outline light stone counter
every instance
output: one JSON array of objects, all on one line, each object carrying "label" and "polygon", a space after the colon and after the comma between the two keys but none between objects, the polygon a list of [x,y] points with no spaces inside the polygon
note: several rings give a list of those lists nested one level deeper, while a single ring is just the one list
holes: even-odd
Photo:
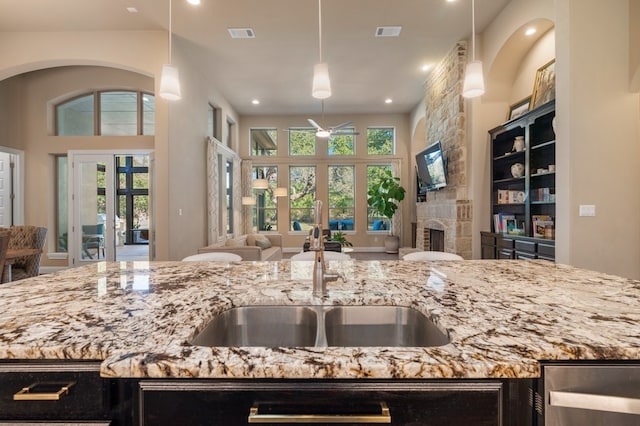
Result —
[{"label": "light stone counter", "polygon": [[[170,262],[104,262],[0,286],[0,359],[103,359],[101,374],[108,377],[304,378],[524,378],[540,376],[538,360],[561,359],[640,359],[640,282],[541,261],[478,261],[420,262],[388,261],[329,262],[330,268],[339,270],[347,280],[329,283],[329,295],[325,300],[311,297],[311,262],[246,262],[228,263]],[[311,348],[211,348],[191,346],[188,342],[216,314],[231,307],[254,304],[395,305],[410,306],[432,317],[439,326],[450,333],[451,344],[429,348],[358,348],[351,347]]]}]

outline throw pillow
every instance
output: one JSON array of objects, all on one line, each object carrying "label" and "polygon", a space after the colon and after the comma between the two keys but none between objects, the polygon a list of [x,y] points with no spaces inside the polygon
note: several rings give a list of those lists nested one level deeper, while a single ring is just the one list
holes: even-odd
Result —
[{"label": "throw pillow", "polygon": [[256,239],[260,238],[261,236],[258,234],[248,234],[246,238],[246,244],[249,246],[253,246],[257,245],[255,243]]},{"label": "throw pillow", "polygon": [[225,243],[225,246],[230,247],[234,247],[239,246],[239,243],[234,239],[227,239]]},{"label": "throw pillow", "polygon": [[267,249],[271,247],[272,245],[270,240],[266,238],[262,239],[256,239],[254,244],[262,249]]}]

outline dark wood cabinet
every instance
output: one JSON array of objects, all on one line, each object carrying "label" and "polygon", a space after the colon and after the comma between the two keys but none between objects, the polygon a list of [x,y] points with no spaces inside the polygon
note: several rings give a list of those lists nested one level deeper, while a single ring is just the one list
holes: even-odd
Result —
[{"label": "dark wood cabinet", "polygon": [[79,424],[89,422],[96,425],[106,425],[113,424],[112,407],[118,397],[112,400],[113,383],[99,376],[100,362],[43,361],[13,362],[0,362],[0,424],[15,423],[43,424],[50,423]]},{"label": "dark wood cabinet", "polygon": [[[252,423],[280,424],[293,422],[297,419],[299,423],[334,423],[337,418],[344,424],[385,423],[395,425],[447,425],[458,424],[491,425],[530,425],[533,411],[527,403],[528,380],[406,380],[396,381],[366,380],[354,381],[342,380],[232,381],[206,380],[140,380],[139,385],[139,425],[169,425],[182,424],[199,425],[222,424],[231,426]],[[328,418],[335,421],[323,421]]]},{"label": "dark wood cabinet", "polygon": [[555,153],[556,142],[553,122],[555,115],[555,102],[551,101],[515,119],[502,124],[489,131],[491,139],[491,232],[482,232],[481,253],[483,259],[536,259],[555,260],[555,182],[556,178]]},{"label": "dark wood cabinet", "polygon": [[[555,151],[556,143],[553,122],[555,115],[555,102],[551,101],[513,120],[507,122],[490,130],[491,144],[491,230],[496,233],[552,240],[555,235],[555,220],[556,158]],[[520,256],[526,257],[527,250],[520,250]]]},{"label": "dark wood cabinet", "polygon": [[481,232],[481,251],[483,259],[539,259],[555,261],[555,240],[540,239],[522,236],[516,236],[485,232]]}]

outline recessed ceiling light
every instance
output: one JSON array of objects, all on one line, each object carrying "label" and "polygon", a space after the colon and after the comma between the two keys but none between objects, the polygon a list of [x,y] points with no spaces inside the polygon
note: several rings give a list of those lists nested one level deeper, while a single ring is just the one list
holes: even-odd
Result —
[{"label": "recessed ceiling light", "polygon": [[525,32],[526,37],[527,36],[530,36],[536,33],[537,29],[533,27],[529,27]]},{"label": "recessed ceiling light", "polygon": [[456,1],[457,0],[447,0],[447,2],[452,3]]},{"label": "recessed ceiling light", "polygon": [[385,99],[385,102],[386,104],[390,104],[394,101],[390,98],[386,98],[388,99]]},{"label": "recessed ceiling light", "polygon": [[202,2],[199,0],[187,0],[188,2],[189,3],[193,5],[198,5]]},{"label": "recessed ceiling light", "polygon": [[254,99],[250,102],[254,105],[259,105],[260,103],[261,102],[257,99]]},{"label": "recessed ceiling light", "polygon": [[421,66],[421,70],[424,72],[428,71],[431,67],[431,65],[429,64],[424,64]]},{"label": "recessed ceiling light", "polygon": [[127,7],[126,10],[130,13],[138,13],[138,12],[137,8],[133,7]]}]

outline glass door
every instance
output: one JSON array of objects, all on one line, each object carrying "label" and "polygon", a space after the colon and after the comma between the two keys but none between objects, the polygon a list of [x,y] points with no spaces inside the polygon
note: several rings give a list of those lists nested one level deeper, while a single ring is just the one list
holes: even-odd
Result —
[{"label": "glass door", "polygon": [[70,200],[73,217],[70,233],[72,243],[69,251],[72,265],[106,260],[111,261],[115,260],[115,234],[116,228],[115,201],[114,155],[106,154],[71,154],[73,195]]}]

